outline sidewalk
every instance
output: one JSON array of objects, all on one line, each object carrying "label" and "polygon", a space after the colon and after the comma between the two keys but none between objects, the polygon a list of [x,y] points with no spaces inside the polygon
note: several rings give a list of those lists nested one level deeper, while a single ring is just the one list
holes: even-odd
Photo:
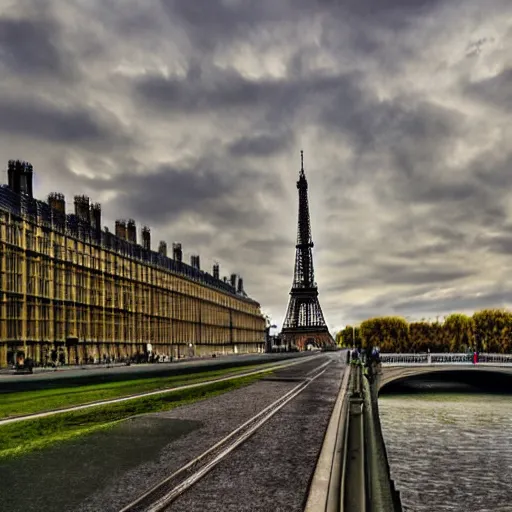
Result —
[{"label": "sidewalk", "polygon": [[[76,370],[95,370],[115,368],[126,367],[138,368],[147,367],[154,367],[185,362],[190,362],[208,360],[222,359],[228,357],[238,357],[243,358],[245,355],[250,357],[257,354],[248,354],[224,354],[213,357],[211,355],[205,356],[186,356],[176,360],[171,361],[147,363],[131,363],[129,366],[124,363],[104,363],[73,365],[67,365],[54,367],[34,367],[32,375],[39,374],[61,372]],[[26,373],[20,372],[18,373],[12,368],[0,368],[0,375],[22,375]],[[259,355],[266,355],[264,354],[258,354]]]},{"label": "sidewalk", "polygon": [[[116,363],[106,364],[101,363],[101,364],[70,365],[52,367],[33,367],[33,374],[44,373],[57,372],[81,369],[83,370],[94,369],[100,369],[118,367],[127,365],[124,363]],[[11,368],[2,368],[0,371],[0,375],[10,374],[14,374],[18,375],[24,372],[17,373],[15,369]],[[148,365],[151,363],[145,363],[143,364],[139,364],[138,366]]]}]

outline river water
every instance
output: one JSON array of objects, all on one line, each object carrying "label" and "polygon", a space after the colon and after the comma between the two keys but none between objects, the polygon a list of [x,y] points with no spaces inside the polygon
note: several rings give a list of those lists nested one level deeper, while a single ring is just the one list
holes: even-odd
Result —
[{"label": "river water", "polygon": [[512,395],[461,393],[434,393],[382,395],[379,399],[379,411],[392,477],[400,493],[404,512],[442,512],[446,511],[481,512],[512,512]]}]

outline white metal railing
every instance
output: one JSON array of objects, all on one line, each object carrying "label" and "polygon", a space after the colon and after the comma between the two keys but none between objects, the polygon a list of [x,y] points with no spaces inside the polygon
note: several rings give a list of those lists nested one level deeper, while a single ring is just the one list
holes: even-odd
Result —
[{"label": "white metal railing", "polygon": [[[473,353],[415,353],[411,354],[403,353],[381,353],[380,358],[383,365],[420,365],[443,364],[465,364],[469,365],[473,364]],[[478,364],[505,365],[512,364],[512,354],[478,353]]]},{"label": "white metal railing", "polygon": [[484,363],[493,363],[508,364],[512,364],[512,354],[503,354],[487,353],[478,354],[478,361]]}]

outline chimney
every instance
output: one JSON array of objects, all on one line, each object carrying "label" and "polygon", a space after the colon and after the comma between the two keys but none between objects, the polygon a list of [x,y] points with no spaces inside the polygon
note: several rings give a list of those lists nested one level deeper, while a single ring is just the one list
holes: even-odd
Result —
[{"label": "chimney", "polygon": [[167,243],[164,241],[160,241],[158,251],[162,256],[167,257]]},{"label": "chimney", "polygon": [[65,199],[63,194],[59,193],[50,193],[48,197],[48,204],[49,204],[51,208],[62,214],[65,214]]},{"label": "chimney", "polygon": [[213,276],[215,279],[219,279],[219,264],[217,263],[216,262],[213,266]]},{"label": "chimney", "polygon": [[182,262],[182,247],[181,243],[173,243],[173,259],[179,262]]},{"label": "chimney", "polygon": [[231,274],[230,279],[230,283],[233,288],[236,288],[236,283],[237,275],[235,274]]},{"label": "chimney", "polygon": [[148,251],[152,250],[151,249],[151,240],[150,231],[149,227],[145,226],[143,226],[142,230],[142,234],[143,248]]},{"label": "chimney", "polygon": [[126,239],[126,222],[123,220],[116,220],[115,223],[115,235],[120,238],[122,239]]},{"label": "chimney", "polygon": [[18,160],[8,160],[8,185],[17,195],[25,194],[32,198],[33,196],[32,182],[33,178],[33,168],[31,164],[27,162]]},{"label": "chimney", "polygon": [[200,270],[200,256],[198,255],[192,255],[191,258],[191,265],[192,267],[197,269]]},{"label": "chimney", "polygon": [[9,160],[8,163],[8,170],[7,168],[8,176],[8,186],[11,190],[16,191],[17,184],[16,183],[17,174],[16,171],[16,162],[13,160]]},{"label": "chimney", "polygon": [[78,219],[88,224],[90,223],[90,214],[89,197],[82,195],[75,195],[74,198],[75,214]]},{"label": "chimney", "polygon": [[240,277],[239,276],[238,283],[237,291],[240,295],[241,294],[244,292],[243,285],[243,279]]},{"label": "chimney", "polygon": [[134,220],[133,219],[129,219],[127,225],[127,240],[135,245],[137,241],[136,230],[136,225]]},{"label": "chimney", "polygon": [[53,192],[48,195],[48,203],[52,210],[52,222],[62,228],[65,226],[65,199],[63,194]]},{"label": "chimney", "polygon": [[101,205],[98,203],[94,203],[90,205],[90,224],[91,224],[95,239],[99,241],[101,240]]},{"label": "chimney", "polygon": [[223,278],[223,282],[227,284],[228,283],[228,279],[227,276],[224,276]]}]

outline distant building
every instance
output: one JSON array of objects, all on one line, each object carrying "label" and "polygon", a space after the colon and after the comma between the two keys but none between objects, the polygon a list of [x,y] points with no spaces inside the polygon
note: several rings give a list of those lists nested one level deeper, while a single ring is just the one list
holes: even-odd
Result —
[{"label": "distant building", "polygon": [[90,203],[86,196],[75,196],[75,213],[67,215],[63,194],[51,193],[47,202],[34,199],[32,193],[32,166],[26,162],[8,161],[8,185],[0,185],[0,368],[21,358],[31,358],[36,363],[49,363],[56,360],[70,364],[129,358],[144,360],[157,356],[171,357],[265,351],[265,322],[258,303],[245,294],[242,279],[234,275],[230,282],[219,279],[219,265],[215,264],[214,276],[201,270],[199,256],[194,255],[190,265],[183,262],[181,244],[173,244],[173,259],[167,257],[166,243],[161,241],[158,253],[151,250],[150,229],[142,228],[142,246],[137,243],[135,221],[117,220],[114,234],[101,227],[101,206]]}]

